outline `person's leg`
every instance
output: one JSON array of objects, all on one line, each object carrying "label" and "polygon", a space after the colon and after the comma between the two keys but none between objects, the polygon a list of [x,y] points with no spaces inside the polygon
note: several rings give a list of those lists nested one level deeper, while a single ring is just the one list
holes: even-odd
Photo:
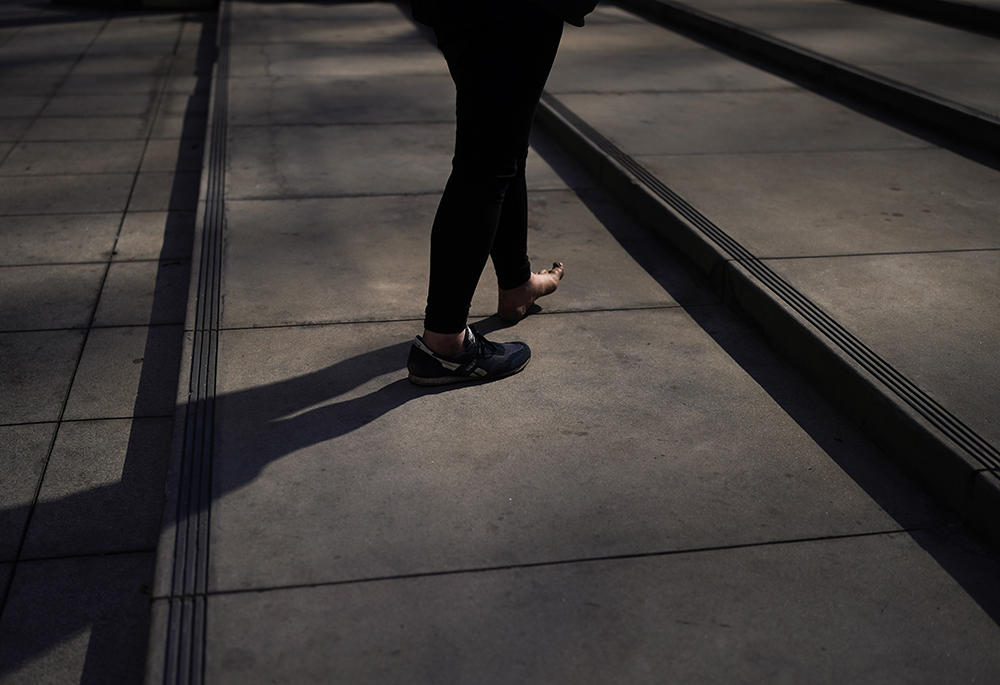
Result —
[{"label": "person's leg", "polygon": [[564,273],[564,267],[560,262],[553,263],[552,268],[532,274],[527,252],[527,229],[528,213],[527,190],[525,176],[527,148],[518,163],[518,174],[510,183],[505,194],[491,255],[496,272],[498,287],[498,313],[504,320],[517,321],[524,317],[533,303],[539,298],[554,292]]},{"label": "person's leg", "polygon": [[[499,242],[500,273],[514,271],[508,264],[519,259],[516,271],[531,273],[525,257],[526,207],[523,164],[534,112],[558,46],[563,23],[550,14],[526,2],[513,1],[503,16],[467,31],[440,31],[439,39],[457,88],[457,135],[453,170],[438,209],[431,236],[431,272],[424,336],[433,347],[437,337],[461,341],[473,294],[487,258]],[[505,227],[498,240],[498,225]]]}]

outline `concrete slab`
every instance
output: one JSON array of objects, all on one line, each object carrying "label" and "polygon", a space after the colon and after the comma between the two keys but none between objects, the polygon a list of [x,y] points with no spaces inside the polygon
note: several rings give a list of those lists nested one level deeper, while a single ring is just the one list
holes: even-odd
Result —
[{"label": "concrete slab", "polygon": [[[228,220],[233,229],[227,242],[224,293],[227,302],[223,325],[235,327],[305,323],[422,319],[426,298],[429,252],[428,237],[438,199],[437,195],[270,202],[230,202]],[[556,295],[540,302],[546,312],[673,306],[676,302],[651,278],[635,268],[632,259],[572,191],[532,192],[530,206],[529,256],[538,270],[557,260],[566,262],[569,274]],[[496,311],[496,283],[488,264],[472,307],[475,316],[488,316]],[[692,301],[705,302],[709,296],[689,284],[683,294]],[[605,205],[605,219],[615,221],[612,209]]]},{"label": "concrete slab", "polygon": [[113,117],[48,117],[36,119],[24,135],[25,141],[82,140],[130,140],[145,139],[148,135],[153,121],[149,116],[127,117]]},{"label": "concrete slab", "polygon": [[2,496],[0,507],[0,562],[15,562],[28,521],[29,509],[34,500],[46,463],[56,428],[54,422],[28,425],[0,426],[0,469],[4,474]]},{"label": "concrete slab", "polygon": [[[19,118],[13,118],[9,119],[0,119],[0,142],[8,143],[12,143],[20,141],[22,136],[32,123],[33,119]],[[4,154],[10,149],[10,146],[4,146]]]},{"label": "concrete slab", "polygon": [[203,142],[207,123],[207,117],[184,115],[177,115],[167,116],[158,116],[153,124],[150,136],[153,139],[195,138]]},{"label": "concrete slab", "polygon": [[291,7],[279,12],[273,11],[273,5],[266,10],[266,19],[257,13],[249,13],[241,8],[235,12],[232,25],[233,44],[265,44],[270,45],[291,43],[337,45],[387,42],[398,43],[409,41],[426,45],[426,40],[415,24],[388,3],[362,10],[333,6],[307,8],[301,3],[293,3]]},{"label": "concrete slab", "polygon": [[[9,75],[5,72],[0,77],[0,92],[13,95],[29,95],[50,96],[60,89],[65,81],[65,77],[55,76],[30,76],[32,77]],[[0,55],[4,54],[0,47]],[[0,60],[4,59],[0,56]]]},{"label": "concrete slab", "polygon": [[[76,94],[58,95],[52,98],[41,114],[46,117],[84,117],[131,116],[145,116],[151,113],[156,103],[154,93],[137,93],[115,94],[101,93],[103,94]],[[127,78],[129,74],[119,74],[123,78]]]},{"label": "concrete slab", "polygon": [[3,303],[3,317],[0,321],[0,330],[6,331],[84,328],[88,325],[99,294],[106,267],[100,264],[79,265],[43,265],[0,268],[0,299]]},{"label": "concrete slab", "polygon": [[164,85],[164,93],[183,93],[187,94],[202,93],[208,93],[210,89],[210,79],[206,77],[202,77],[195,73],[179,73],[179,69],[173,68],[168,78]]},{"label": "concrete slab", "polygon": [[91,95],[99,93],[111,95],[141,95],[151,98],[156,96],[163,81],[163,76],[159,74],[132,74],[127,78],[123,78],[118,74],[83,74],[74,72],[69,75],[59,88],[59,95]]},{"label": "concrete slab", "polygon": [[41,53],[45,52],[56,53],[60,51],[82,53],[85,49],[101,32],[110,18],[109,14],[104,12],[85,12],[72,11],[64,16],[69,21],[34,22],[24,26],[3,48],[8,49],[34,49]]},{"label": "concrete slab", "polygon": [[183,93],[169,92],[164,94],[159,107],[158,113],[168,115],[182,115],[201,114],[203,115],[208,113],[208,92],[190,94],[192,93]]},{"label": "concrete slab", "polygon": [[[523,339],[531,345],[536,356],[527,370],[503,383],[426,392],[405,381],[405,356],[416,325],[397,323],[224,332],[221,345],[212,534],[211,588],[222,591],[572,560],[885,531],[929,521],[927,502],[825,408],[729,315],[716,308],[698,308],[699,322],[677,309],[539,316],[493,335],[496,340]],[[801,426],[718,345],[740,348],[740,354],[784,403],[797,404]],[[829,434],[811,432],[805,413],[823,414]],[[559,392],[539,392],[539,381]]]},{"label": "concrete slab", "polygon": [[[1000,76],[1000,44],[990,36],[965,31],[859,4],[822,0],[740,2],[727,0],[693,0],[687,4],[809,50],[899,81],[908,85],[996,115],[1000,110],[1000,98],[981,84],[995,82]],[[971,67],[981,79],[972,81],[965,75]],[[809,21],[802,21],[802,12],[809,12]]]},{"label": "concrete slab", "polygon": [[943,149],[793,153],[698,155],[642,158],[642,163],[660,179],[759,257],[786,257],[995,248],[1000,247],[1000,231],[996,219],[996,197],[1000,196],[1000,173]]},{"label": "concrete slab", "polygon": [[814,683],[990,680],[1000,667],[997,657],[996,592],[986,588],[999,569],[955,548],[948,552],[981,583],[988,608],[982,608],[960,590],[918,541],[903,534],[876,538],[858,538],[486,572],[412,578],[213,597],[209,600],[207,680],[219,683],[242,683],[262,672],[279,681],[302,683],[347,682],[411,683],[686,682],[764,682],[775,678]]},{"label": "concrete slab", "polygon": [[406,24],[412,25],[398,8],[390,3],[348,3],[328,5],[318,5],[305,2],[262,2],[253,4],[241,3],[233,7],[233,24],[242,28],[234,41],[254,41],[279,42],[283,36],[267,33],[267,25],[280,25],[298,21],[306,32],[324,21],[334,25],[350,26],[354,31],[345,31],[344,40],[368,42],[374,38],[371,32],[381,31],[389,35]]},{"label": "concrete slab", "polygon": [[78,330],[37,332],[0,333],[0,423],[5,424],[55,421],[59,419],[76,366],[86,332]]},{"label": "concrete slab", "polygon": [[1000,315],[996,307],[996,294],[1000,284],[1000,251],[993,250],[774,261],[769,266],[795,284],[805,294],[874,349],[891,364],[993,444],[1000,444],[1000,428],[995,407],[1000,406],[1000,364],[996,357],[996,333],[1000,328]]},{"label": "concrete slab", "polygon": [[[861,116],[855,112],[812,93],[800,91],[678,93],[567,94],[560,98],[567,106],[629,153],[635,155],[785,152],[873,149],[878,150],[912,149],[929,147],[924,142],[879,122]],[[794,126],[790,126],[787,117],[789,110],[799,113]]]},{"label": "concrete slab", "polygon": [[165,261],[117,262],[110,266],[95,316],[93,326],[184,324],[191,264],[189,260],[169,260]]},{"label": "concrete slab", "polygon": [[236,44],[231,46],[231,77],[235,79],[277,77],[314,77],[323,76],[340,79],[377,78],[440,74],[446,66],[440,53],[428,43],[407,42],[399,46],[378,46],[340,47],[336,43],[247,45]]},{"label": "concrete slab", "polygon": [[449,76],[445,74],[363,79],[341,79],[331,82],[328,77],[296,78],[241,79],[232,83],[230,99],[231,126],[275,126],[286,125],[441,122],[454,122],[454,86]]},{"label": "concrete slab", "polygon": [[654,92],[658,91],[681,92],[744,91],[789,89],[788,82],[719,53],[707,50],[702,45],[657,26],[641,21],[637,16],[615,7],[600,7],[587,18],[587,25],[582,31],[566,27],[553,71],[546,85],[548,91],[555,94],[578,92]]},{"label": "concrete slab", "polygon": [[[738,2],[733,6],[712,0],[712,12],[731,20],[851,64],[867,64],[908,62],[914,64],[926,63],[937,64],[958,61],[988,63],[1000,62],[1000,50],[994,38],[858,4],[842,3],[835,0],[798,0],[793,3],[765,0],[751,4]],[[704,0],[695,0],[686,4],[701,8]],[[809,12],[809,21],[802,21],[802,11]]]},{"label": "concrete slab", "polygon": [[914,68],[909,65],[886,64],[861,66],[895,80],[905,82],[912,82],[923,90],[981,111],[995,113],[1000,112],[1000,96],[996,89],[982,86],[1000,79],[1000,63],[950,62],[946,64],[931,63],[919,65],[919,79],[914,72]]},{"label": "concrete slab", "polygon": [[112,19],[97,37],[87,51],[88,56],[109,54],[116,55],[141,53],[170,54],[177,43],[182,25],[183,15],[157,14],[150,13],[143,16],[117,16]]},{"label": "concrete slab", "polygon": [[62,424],[52,452],[26,538],[23,556],[28,559],[152,550],[157,544],[165,501],[163,489],[173,419],[146,419],[66,422]]},{"label": "concrete slab", "polygon": [[190,259],[192,254],[192,245],[196,216],[196,212],[129,212],[122,223],[121,233],[116,244],[115,261],[144,260],[167,260]]},{"label": "concrete slab", "polygon": [[7,51],[6,47],[0,54],[0,63],[7,76],[21,78],[30,78],[34,77],[53,78],[65,77],[75,66],[75,60],[57,55],[49,56],[35,56],[25,55],[19,51],[13,54]]},{"label": "concrete slab", "polygon": [[[298,126],[231,129],[226,192],[229,200],[358,196],[427,193],[439,195],[450,173],[454,142],[454,123],[435,124],[388,124],[384,126]],[[536,190],[566,188],[566,182],[533,151],[529,151],[527,174],[529,188]]]},{"label": "concrete slab", "polygon": [[146,172],[138,174],[128,207],[130,211],[194,211],[197,207],[200,184],[200,171],[192,172]]},{"label": "concrete slab", "polygon": [[76,262],[106,261],[115,245],[115,239],[121,219],[121,214],[89,214],[85,215],[69,215],[9,216],[3,218],[0,233],[0,265],[50,264],[68,260]]},{"label": "concrete slab", "polygon": [[142,682],[149,617],[149,599],[146,588],[152,575],[153,553],[140,553],[39,561],[23,561],[18,564],[11,592],[0,623],[0,678],[11,684],[96,682],[117,683]]},{"label": "concrete slab", "polygon": [[381,126],[324,126],[239,129],[239,136],[231,130],[228,147],[230,159],[226,187],[227,199],[326,197],[406,193],[440,193],[448,177],[454,142],[454,124],[401,124]]},{"label": "concrete slab", "polygon": [[170,77],[181,77],[191,75],[197,75],[204,76],[206,85],[211,77],[212,65],[211,59],[205,51],[208,45],[214,45],[216,31],[213,18],[204,29],[199,26],[198,30],[205,30],[210,37],[205,39],[206,47],[204,48],[197,44],[179,44],[170,63]]},{"label": "concrete slab", "polygon": [[[895,252],[996,249],[996,204],[998,177],[994,170],[942,150],[895,144],[901,134],[893,130],[883,137],[872,127],[870,141],[860,137],[850,142],[830,126],[825,148],[809,148],[807,139],[822,140],[814,128],[824,117],[807,114],[808,109],[790,107],[781,113],[783,124],[758,116],[759,129],[741,130],[742,123],[735,114],[731,122],[715,121],[709,113],[698,121],[667,109],[633,110],[634,121],[625,125],[609,115],[612,105],[592,106],[601,96],[570,94],[563,98],[575,111],[638,158],[655,175],[758,256],[799,257]],[[971,269],[982,277],[976,281],[942,268],[918,274],[902,269],[890,269],[862,289],[849,281],[860,276],[847,266],[841,274],[832,260],[826,278],[842,289],[839,309],[828,311],[837,319],[851,306],[862,319],[883,306],[869,301],[891,299],[897,310],[908,307],[893,291],[946,291],[956,301],[982,304],[981,295],[996,278],[982,266]],[[930,324],[918,320],[912,330],[886,312],[878,321],[870,320],[866,331],[879,331],[870,337],[854,328],[876,353],[910,369],[915,368],[918,348],[927,353],[921,373],[907,373],[914,380],[933,376],[937,367],[950,369],[951,380],[932,393],[940,399],[958,395],[962,377],[994,376],[992,359],[975,358],[970,345],[958,355],[966,366],[959,369],[946,340],[938,336],[937,358],[929,354],[932,343],[912,340],[913,334]],[[788,29],[828,36],[839,30],[836,22],[822,22],[822,12],[804,19],[806,3],[765,3],[759,4],[788,22]],[[658,117],[700,128],[705,136],[682,155],[644,157],[644,139],[668,138],[664,148],[685,132],[664,126]],[[774,262],[790,281],[819,303],[832,301],[823,291],[828,285],[806,278],[800,285],[797,274],[811,274],[816,267],[809,259]],[[945,404],[965,422],[980,425],[993,413],[993,404],[969,383],[962,406]],[[967,332],[957,317],[945,317],[955,339],[982,340],[979,316],[968,311]],[[870,59],[894,40],[874,41],[866,30],[852,30],[843,32],[859,50],[870,50]],[[748,148],[725,138],[734,130],[769,147],[767,152],[747,154]],[[852,131],[863,130],[862,113],[846,113],[839,126]],[[780,136],[794,145],[801,134],[807,145],[793,154],[770,143]],[[907,58],[911,64],[939,55],[940,44]],[[926,39],[927,35],[899,31],[899,40]],[[900,284],[889,284],[890,271],[898,272]],[[963,296],[959,291],[960,282],[975,293]],[[733,150],[719,156],[720,141]],[[843,12],[851,12],[851,3],[837,3]],[[602,27],[590,38],[599,46]],[[832,105],[823,105],[828,117]],[[929,295],[919,292],[917,302]],[[939,288],[939,278],[949,283]]]},{"label": "concrete slab", "polygon": [[0,215],[39,214],[74,214],[124,212],[128,199],[133,175],[113,175],[54,176],[34,177],[30,176],[10,177],[0,177]]},{"label": "concrete slab", "polygon": [[203,142],[195,138],[183,139],[178,138],[171,140],[152,140],[147,143],[140,168],[140,172],[201,171],[204,152]]},{"label": "concrete slab", "polygon": [[46,96],[34,95],[10,95],[4,94],[0,96],[0,112],[3,112],[3,118],[14,117],[36,117],[45,105],[48,99]]},{"label": "concrete slab", "polygon": [[86,75],[107,75],[118,74],[122,76],[147,76],[152,74],[165,75],[170,69],[172,61],[170,54],[114,54],[106,55],[84,56],[73,69],[73,74]]},{"label": "concrete slab", "polygon": [[126,327],[91,330],[87,340],[66,406],[65,419],[70,420],[102,418],[147,417],[164,417],[173,415],[176,386],[180,363],[171,351],[180,350],[181,326],[152,326],[148,327]]},{"label": "concrete slab", "polygon": [[18,144],[0,165],[0,175],[10,176],[17,175],[111,174],[132,172],[138,167],[143,154],[144,141],[85,141],[29,142]]}]

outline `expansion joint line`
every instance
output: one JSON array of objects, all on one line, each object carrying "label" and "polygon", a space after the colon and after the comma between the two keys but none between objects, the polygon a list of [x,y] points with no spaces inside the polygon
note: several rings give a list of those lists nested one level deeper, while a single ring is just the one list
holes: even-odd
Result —
[{"label": "expansion joint line", "polygon": [[638,162],[601,134],[548,92],[542,94],[542,103],[626,172],[650,193],[664,203],[677,215],[717,246],[731,260],[741,266],[776,296],[778,300],[811,325],[850,359],[876,379],[887,389],[926,421],[947,437],[985,469],[1000,470],[1000,451],[916,385],[733,238],[690,205]]},{"label": "expansion joint line", "polygon": [[231,1],[221,0],[219,12],[215,74],[213,82],[205,161],[204,209],[198,270],[197,300],[192,333],[192,355],[179,478],[176,497],[174,555],[163,681],[165,685],[198,685],[204,681],[204,664],[212,469],[218,344],[221,315],[221,287],[222,253],[225,225],[225,170],[228,106],[229,48]]}]

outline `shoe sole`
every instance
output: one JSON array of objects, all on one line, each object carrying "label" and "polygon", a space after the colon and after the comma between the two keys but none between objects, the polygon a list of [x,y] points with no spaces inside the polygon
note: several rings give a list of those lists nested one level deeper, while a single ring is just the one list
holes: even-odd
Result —
[{"label": "shoe sole", "polygon": [[530,357],[519,367],[499,375],[483,377],[473,376],[452,376],[430,377],[420,377],[410,373],[408,379],[413,383],[419,386],[437,386],[465,382],[487,382],[497,380],[508,377],[517,373],[524,369],[530,361]]}]

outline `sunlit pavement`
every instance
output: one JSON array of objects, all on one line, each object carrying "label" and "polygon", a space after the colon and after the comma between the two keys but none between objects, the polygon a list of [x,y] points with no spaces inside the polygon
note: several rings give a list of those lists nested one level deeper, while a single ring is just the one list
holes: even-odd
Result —
[{"label": "sunlit pavement", "polygon": [[[448,69],[427,35],[393,3],[225,3],[217,61],[215,13],[111,13],[7,1],[0,24],[0,349],[1,579],[0,682],[414,683],[661,682],[992,682],[1000,673],[1000,565],[992,549],[903,473],[793,369],[682,255],[662,246],[546,133],[536,135],[529,160],[530,252],[537,269],[564,260],[568,276],[538,312],[513,327],[496,320],[491,266],[479,286],[472,317],[492,339],[528,341],[535,355],[524,372],[500,382],[427,391],[408,384],[404,367],[409,340],[421,329],[430,223],[449,168],[454,121]],[[582,30],[569,28],[548,88],[553,95],[993,443],[997,361],[981,351],[996,329],[997,172],[994,168],[613,8],[600,9]]]}]

